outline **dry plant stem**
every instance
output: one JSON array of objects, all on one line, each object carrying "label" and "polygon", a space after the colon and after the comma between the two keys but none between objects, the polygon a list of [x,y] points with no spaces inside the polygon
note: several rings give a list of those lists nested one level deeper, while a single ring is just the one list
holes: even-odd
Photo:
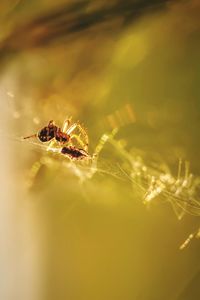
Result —
[{"label": "dry plant stem", "polygon": [[199,185],[199,180],[192,175],[189,171],[189,162],[185,161],[184,168],[183,165],[182,160],[179,160],[178,171],[177,177],[174,177],[169,171],[167,172],[157,171],[153,169],[146,166],[141,157],[135,157],[126,150],[118,140],[117,142],[114,138],[110,138],[109,141],[113,147],[117,150],[121,157],[125,159],[129,163],[130,167],[130,171],[127,175],[133,183],[135,186],[135,184],[144,192],[143,199],[145,204],[151,203],[155,199],[162,198],[171,203],[174,210],[179,220],[183,217],[185,213],[188,213],[195,216],[200,216],[200,201],[197,189]]},{"label": "dry plant stem", "polygon": [[197,229],[197,230],[192,233],[190,233],[186,240],[183,242],[179,248],[180,250],[184,250],[190,243],[194,238],[199,239],[200,237],[200,228]]}]

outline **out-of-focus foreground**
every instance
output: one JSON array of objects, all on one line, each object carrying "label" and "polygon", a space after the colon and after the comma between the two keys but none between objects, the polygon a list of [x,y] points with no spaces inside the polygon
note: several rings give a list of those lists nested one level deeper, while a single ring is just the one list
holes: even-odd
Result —
[{"label": "out-of-focus foreground", "polygon": [[[151,0],[91,0],[87,1],[53,0],[3,0],[0,4],[0,131],[1,139],[0,156],[1,160],[0,177],[0,257],[1,263],[0,300],[52,300],[56,299],[85,300],[200,300],[200,285],[199,240],[200,190],[199,134],[200,118],[199,66],[200,62],[200,4],[198,0],[181,1]],[[64,120],[71,116],[85,125],[89,136],[89,151],[91,155],[97,150],[101,150],[98,157],[91,161],[72,162],[67,158],[48,151],[36,140],[21,141],[20,137],[35,133],[52,119],[61,126]]]}]

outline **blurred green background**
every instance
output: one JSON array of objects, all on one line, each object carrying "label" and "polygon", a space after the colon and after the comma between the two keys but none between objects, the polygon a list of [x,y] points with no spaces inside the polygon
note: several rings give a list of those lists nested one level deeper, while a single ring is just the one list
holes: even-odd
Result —
[{"label": "blurred green background", "polygon": [[[1,256],[2,260],[1,275],[1,300],[29,299],[38,300],[52,299],[89,300],[200,300],[200,284],[199,241],[195,240],[182,251],[178,249],[188,235],[199,228],[199,218],[187,214],[179,221],[169,204],[157,199],[149,208],[144,205],[137,186],[132,187],[129,178],[125,176],[120,179],[114,177],[118,157],[111,145],[106,145],[99,158],[99,163],[104,172],[97,172],[94,177],[81,184],[71,167],[66,167],[64,160],[42,150],[39,146],[29,143],[18,143],[17,138],[34,133],[53,119],[61,126],[67,116],[72,116],[74,121],[80,120],[87,129],[90,141],[89,152],[93,153],[100,138],[105,132],[111,132],[115,126],[120,127],[116,137],[124,143],[128,152],[134,148],[145,156],[146,162],[161,161],[169,167],[176,177],[178,159],[189,160],[191,172],[196,176],[200,175],[199,147],[200,103],[199,79],[200,59],[200,4],[198,0],[179,1],[151,0],[124,1],[116,0],[109,1],[99,0],[82,1],[60,0],[56,1],[46,0],[2,0],[0,4],[0,81],[1,169],[0,173],[1,189]],[[124,119],[119,118],[126,112]],[[41,169],[37,170],[39,161]]]}]

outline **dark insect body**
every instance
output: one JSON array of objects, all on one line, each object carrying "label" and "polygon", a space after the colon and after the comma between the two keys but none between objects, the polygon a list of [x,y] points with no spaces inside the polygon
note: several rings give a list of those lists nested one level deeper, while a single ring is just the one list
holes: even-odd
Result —
[{"label": "dark insect body", "polygon": [[53,139],[56,135],[57,128],[56,126],[52,127],[48,126],[49,127],[45,127],[39,131],[37,135],[40,141],[43,142],[47,142]]},{"label": "dark insect body", "polygon": [[[49,142],[48,150],[49,148],[49,150],[53,149],[53,145],[56,143],[61,147],[60,153],[61,153],[67,156],[72,159],[82,159],[88,157],[89,157],[89,155],[87,151],[88,147],[88,137],[86,132],[82,126],[78,123],[75,123],[70,126],[70,120],[65,121],[62,128],[62,131],[60,127],[56,126],[53,120],[51,120],[48,125],[43,128],[36,134],[29,136],[23,138],[26,139],[36,137],[41,141],[39,142],[45,143]],[[70,142],[74,138],[84,149],[73,146],[69,145],[71,146],[65,145]],[[72,133],[76,128],[78,129],[84,139],[82,140],[79,135]]]},{"label": "dark insect body", "polygon": [[68,147],[64,147],[61,149],[61,153],[68,156],[72,159],[82,159],[90,156],[88,154],[85,150],[81,149],[71,146]]},{"label": "dark insect body", "polygon": [[59,142],[61,143],[65,143],[69,141],[70,140],[70,136],[66,133],[62,132],[60,128],[55,125],[53,121],[50,121],[48,125],[40,130],[37,135],[40,141],[43,142],[48,142],[54,138]]}]

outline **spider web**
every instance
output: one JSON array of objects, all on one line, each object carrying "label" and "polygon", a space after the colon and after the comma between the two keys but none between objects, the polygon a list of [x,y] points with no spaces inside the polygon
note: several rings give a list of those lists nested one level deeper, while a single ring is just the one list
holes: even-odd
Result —
[{"label": "spider web", "polygon": [[[15,140],[28,143],[40,152],[49,153],[54,160],[61,159],[63,166],[72,173],[82,182],[92,179],[95,175],[110,176],[114,178],[131,184],[133,187],[134,194],[140,197],[144,204],[149,205],[153,202],[158,200],[164,202],[170,202],[175,213],[180,220],[186,213],[195,216],[200,216],[200,199],[199,195],[200,187],[200,177],[194,177],[190,171],[188,162],[183,163],[180,159],[178,166],[178,171],[176,177],[171,173],[169,167],[165,164],[154,166],[153,167],[146,164],[142,156],[132,149],[132,151],[128,151],[115,137],[118,130],[116,129],[109,134],[104,134],[101,138],[95,150],[94,154],[81,160],[71,159],[67,156],[60,153],[60,149],[56,147],[48,149],[48,145],[43,144],[30,140],[23,141],[22,138],[15,138]],[[102,157],[108,150],[110,146],[114,154],[110,159]]]}]

